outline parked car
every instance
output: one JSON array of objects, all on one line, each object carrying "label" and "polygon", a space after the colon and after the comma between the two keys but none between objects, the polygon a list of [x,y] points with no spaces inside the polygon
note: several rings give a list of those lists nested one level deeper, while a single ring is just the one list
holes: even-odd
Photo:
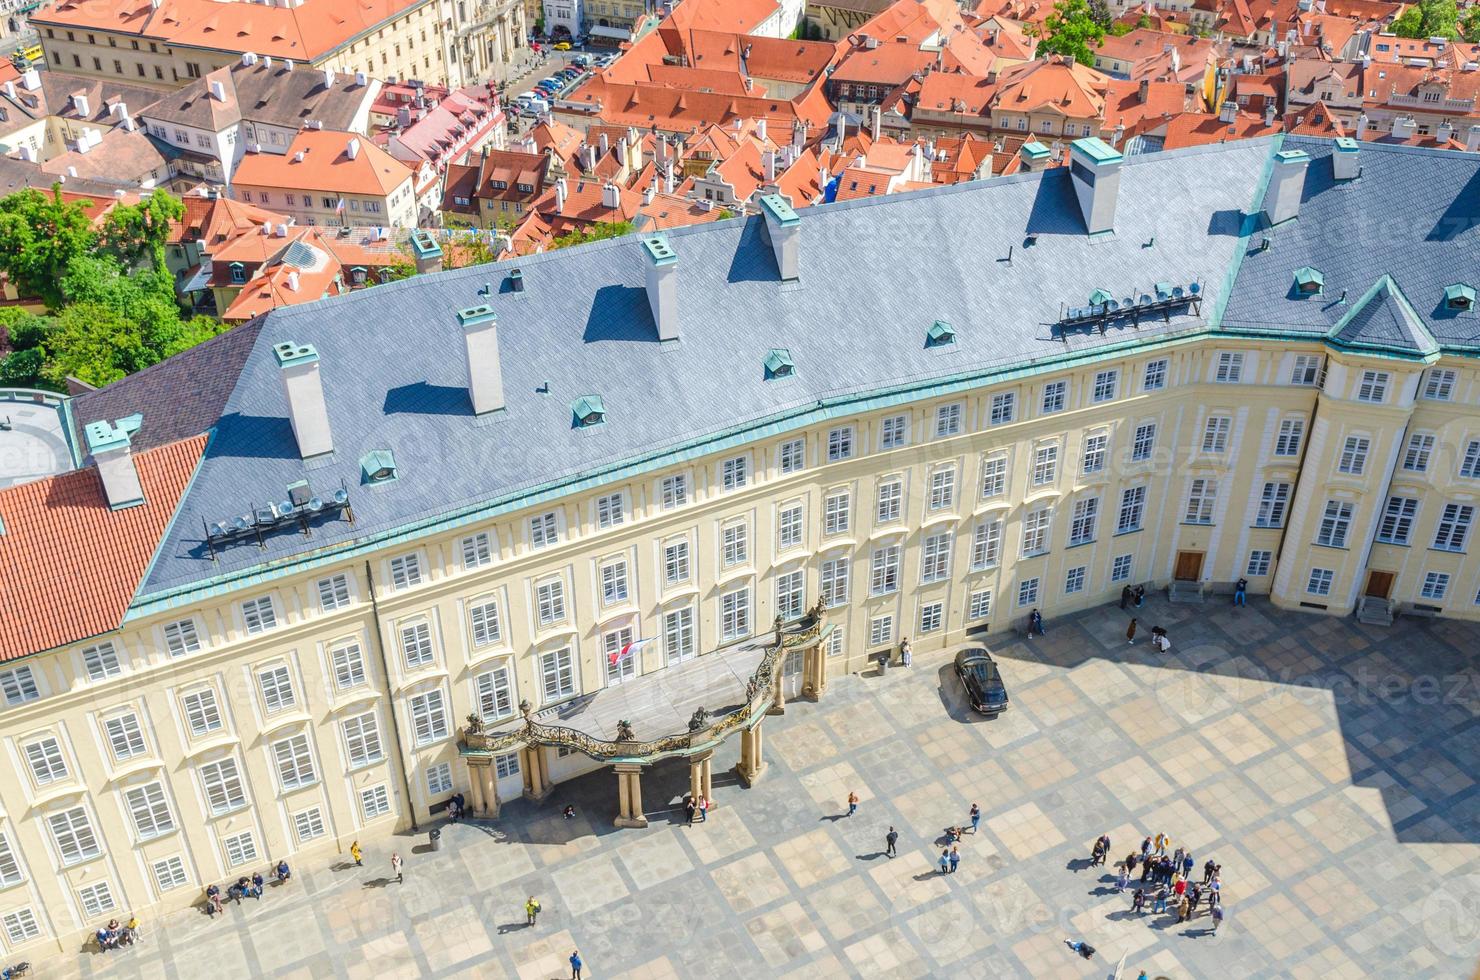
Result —
[{"label": "parked car", "polygon": [[961,650],[955,657],[955,671],[962,684],[972,708],[988,717],[994,717],[1008,707],[1009,699],[997,665],[985,648],[974,647]]},{"label": "parked car", "polygon": [[560,51],[568,51],[572,49],[571,43],[567,41],[559,41],[554,44],[554,49]]}]

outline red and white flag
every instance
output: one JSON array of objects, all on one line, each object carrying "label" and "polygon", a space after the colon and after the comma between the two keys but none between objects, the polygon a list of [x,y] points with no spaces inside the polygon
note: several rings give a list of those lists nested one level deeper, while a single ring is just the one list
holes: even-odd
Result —
[{"label": "red and white flag", "polygon": [[637,650],[652,642],[654,638],[638,639],[628,643],[609,655],[609,666],[614,667],[630,656]]}]

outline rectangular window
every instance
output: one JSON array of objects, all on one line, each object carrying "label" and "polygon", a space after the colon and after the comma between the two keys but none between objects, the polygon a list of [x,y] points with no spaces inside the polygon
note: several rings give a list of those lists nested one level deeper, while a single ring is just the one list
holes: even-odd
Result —
[{"label": "rectangular window", "polygon": [[[803,541],[803,508],[799,503],[781,508],[778,517],[778,551],[802,546]],[[744,561],[744,524],[733,526],[739,529],[741,543],[738,561]],[[727,537],[726,542],[727,548],[725,562],[727,566],[736,562],[730,560],[730,554],[728,550],[729,541]]]},{"label": "rectangular window", "polygon": [[1019,584],[1017,602],[1018,607],[1027,607],[1037,603],[1039,594],[1039,580],[1036,576],[1024,580]]},{"label": "rectangular window", "polygon": [[899,584],[901,549],[897,544],[875,549],[871,557],[870,578],[870,594],[874,596],[886,595],[897,591]]},{"label": "rectangular window", "polygon": [[281,785],[286,790],[310,784],[317,780],[307,735],[300,733],[273,743],[273,754]]},{"label": "rectangular window", "polygon": [[1155,423],[1145,423],[1136,428],[1131,457],[1132,461],[1143,461],[1151,458],[1154,448],[1157,427]]},{"label": "rectangular window", "polygon": [[884,419],[882,425],[882,448],[886,450],[902,447],[908,443],[908,423],[909,417],[905,415],[899,415]]},{"label": "rectangular window", "polygon": [[1250,552],[1246,573],[1250,577],[1258,577],[1268,575],[1272,559],[1272,552],[1268,550],[1255,550]]},{"label": "rectangular window", "polygon": [[880,483],[877,488],[876,517],[875,524],[887,524],[900,520],[902,515],[902,482],[895,480]]},{"label": "rectangular window", "polygon": [[418,554],[414,553],[395,557],[390,560],[390,572],[393,590],[400,590],[419,585],[422,581],[422,571]]},{"label": "rectangular window", "polygon": [[1051,508],[1045,506],[1030,511],[1024,517],[1021,553],[1024,557],[1045,553],[1048,549]]},{"label": "rectangular window", "polygon": [[982,589],[971,593],[968,606],[968,620],[980,620],[989,618],[991,614],[992,594],[991,589]]},{"label": "rectangular window", "polygon": [[740,489],[748,485],[749,457],[740,456],[722,462],[722,487],[726,492]]},{"label": "rectangular window", "polygon": [[1367,438],[1358,436],[1348,436],[1345,441],[1342,452],[1339,458],[1338,472],[1358,476],[1363,475],[1370,448],[1370,442]]},{"label": "rectangular window", "polygon": [[200,651],[201,645],[194,619],[186,619],[168,624],[164,627],[163,632],[168,652],[171,657],[177,657]]},{"label": "rectangular window", "polygon": [[317,590],[322,611],[327,612],[348,606],[350,597],[347,575],[341,574],[331,577],[319,580],[317,584]]},{"label": "rectangular window", "polygon": [[383,755],[377,721],[375,713],[371,712],[343,720],[341,724],[351,768],[358,768],[381,760]]},{"label": "rectangular window", "polygon": [[971,566],[974,571],[982,570],[996,565],[999,561],[1003,526],[1002,519],[978,522],[973,533],[972,555]]},{"label": "rectangular window", "polygon": [[687,479],[685,474],[676,474],[662,479],[661,486],[662,507],[666,510],[674,509],[687,503],[688,490],[687,485]]},{"label": "rectangular window", "polygon": [[271,629],[276,626],[276,618],[274,605],[271,596],[264,596],[242,602],[241,608],[246,630],[249,635],[254,635]]},{"label": "rectangular window", "polygon": [[69,774],[58,741],[52,736],[26,744],[24,751],[35,782],[39,785],[65,780]]},{"label": "rectangular window", "polygon": [[721,625],[721,639],[725,642],[735,641],[750,635],[750,591],[748,587],[742,587],[720,595]]},{"label": "rectangular window", "polygon": [[567,646],[541,654],[541,667],[543,700],[547,704],[575,694],[572,651]]},{"label": "rectangular window", "polygon": [[501,642],[501,621],[497,603],[493,598],[474,605],[469,609],[472,642],[475,647],[489,646]]},{"label": "rectangular window", "polygon": [[918,631],[921,635],[937,631],[941,628],[943,620],[943,604],[939,602],[932,602],[921,605],[919,610]]},{"label": "rectangular window", "polygon": [[802,470],[805,465],[805,441],[801,439],[795,439],[782,443],[779,452],[779,460],[781,473],[786,474]]},{"label": "rectangular window", "polygon": [[133,822],[138,841],[148,840],[170,832],[175,828],[162,785],[155,781],[147,785],[129,789],[125,794],[125,801]]},{"label": "rectangular window", "polygon": [[258,855],[253,834],[249,831],[223,839],[223,845],[228,867],[238,867],[253,861],[257,859]]},{"label": "rectangular window", "polygon": [[1097,372],[1092,391],[1092,402],[1097,403],[1113,400],[1116,396],[1118,385],[1118,370],[1111,369]]},{"label": "rectangular window", "polygon": [[212,813],[217,815],[232,811],[244,805],[246,800],[239,770],[234,759],[227,759],[203,765],[199,768],[203,784]]},{"label": "rectangular window", "polygon": [[870,619],[870,646],[884,646],[893,643],[893,615],[883,615]]},{"label": "rectangular window", "polygon": [[1458,552],[1463,551],[1473,518],[1474,506],[1447,502],[1438,523],[1433,546],[1435,549]]},{"label": "rectangular window", "polygon": [[537,611],[540,624],[544,626],[563,621],[566,617],[564,602],[563,581],[558,578],[537,584],[536,591]]},{"label": "rectangular window", "polygon": [[826,535],[833,535],[845,533],[850,530],[851,520],[851,495],[845,490],[835,492],[824,498],[824,530]]},{"label": "rectangular window", "polygon": [[1067,570],[1064,591],[1066,595],[1078,593],[1085,590],[1087,575],[1087,566],[1080,566]]},{"label": "rectangular window", "polygon": [[850,425],[833,429],[828,433],[827,446],[827,457],[830,463],[850,458],[853,454],[854,430]]},{"label": "rectangular window", "polygon": [[599,497],[596,502],[597,519],[598,527],[604,529],[620,525],[625,520],[624,505],[624,495],[618,492]]},{"label": "rectangular window", "polygon": [[619,559],[602,565],[600,571],[603,605],[608,607],[627,602],[629,596],[628,577],[628,567],[626,559]]},{"label": "rectangular window", "polygon": [[83,661],[89,678],[95,682],[119,675],[121,671],[121,663],[116,649],[110,641],[85,647],[82,652]]},{"label": "rectangular window", "polygon": [[433,796],[452,792],[453,786],[451,764],[447,762],[441,762],[427,768],[426,775],[428,793]]},{"label": "rectangular window", "polygon": [[935,427],[935,438],[942,438],[956,435],[961,432],[962,422],[962,405],[958,402],[937,407]]},{"label": "rectangular window", "polygon": [[1015,414],[1015,392],[1005,392],[994,395],[991,400],[990,417],[990,424],[995,425],[1004,424],[1013,421]]},{"label": "rectangular window", "polygon": [[41,931],[38,923],[31,908],[25,907],[6,914],[3,921],[7,939],[11,945],[19,945],[39,936]]},{"label": "rectangular window", "polygon": [[1279,482],[1266,482],[1263,487],[1254,525],[1261,527],[1282,527],[1289,500],[1291,484]]},{"label": "rectangular window", "polygon": [[822,561],[820,568],[820,597],[826,608],[835,608],[848,603],[850,572],[849,560],[846,556]]},{"label": "rectangular window", "polygon": [[1133,570],[1134,555],[1120,555],[1113,558],[1110,578],[1112,583],[1130,580]]},{"label": "rectangular window", "polygon": [[146,754],[145,741],[136,714],[130,713],[106,719],[103,724],[105,733],[116,761],[121,762]]},{"label": "rectangular window", "polygon": [[30,666],[20,666],[0,671],[0,693],[3,693],[5,704],[10,707],[38,699],[40,695]]},{"label": "rectangular window", "polygon": [[289,670],[286,665],[277,665],[259,673],[258,678],[265,710],[270,714],[292,707],[296,702]]},{"label": "rectangular window", "polygon": [[1275,456],[1293,457],[1299,454],[1304,428],[1304,419],[1286,419],[1281,421],[1274,451]]},{"label": "rectangular window", "polygon": [[1042,413],[1046,415],[1056,413],[1063,410],[1066,404],[1067,388],[1067,381],[1061,380],[1047,383],[1044,387],[1042,397]]},{"label": "rectangular window", "polygon": [[1034,487],[1052,484],[1056,479],[1056,470],[1058,455],[1058,447],[1055,443],[1036,447],[1033,472],[1033,483]]},{"label": "rectangular window", "polygon": [[449,733],[444,696],[441,690],[431,690],[410,699],[410,711],[416,745],[424,745],[447,737]]},{"label": "rectangular window", "polygon": [[669,665],[680,663],[696,655],[693,607],[685,607],[665,613],[663,622],[664,632],[664,649],[666,661]]},{"label": "rectangular window", "polygon": [[1129,487],[1122,491],[1116,528],[1117,534],[1140,530],[1143,525],[1146,490],[1145,486]]},{"label": "rectangular window", "polygon": [[1143,379],[1143,391],[1151,391],[1163,389],[1166,384],[1168,369],[1168,362],[1165,358],[1151,361],[1146,364]]},{"label": "rectangular window", "polygon": [[1376,538],[1382,542],[1401,545],[1408,545],[1420,502],[1415,498],[1392,496],[1386,502]]},{"label": "rectangular window", "polygon": [[955,471],[954,467],[935,469],[931,474],[931,484],[929,502],[929,510],[934,511],[948,509],[954,506],[954,491]]},{"label": "rectangular window", "polygon": [[1357,392],[1357,400],[1372,403],[1380,403],[1384,401],[1391,376],[1386,372],[1374,371],[1364,371]]},{"label": "rectangular window", "polygon": [[685,582],[690,578],[690,556],[689,543],[687,539],[679,539],[664,545],[664,566],[665,582],[670,585]]},{"label": "rectangular window", "polygon": [[1290,384],[1295,385],[1310,386],[1319,384],[1322,358],[1318,355],[1298,355],[1294,358]]},{"label": "rectangular window", "polygon": [[188,693],[181,699],[188,724],[194,737],[200,737],[222,728],[223,724],[214,690],[206,689]]},{"label": "rectangular window", "polygon": [[509,668],[501,666],[480,674],[475,681],[480,714],[485,722],[493,722],[511,716],[514,711],[512,676]]},{"label": "rectangular window", "polygon": [[321,811],[318,806],[293,814],[294,829],[296,840],[301,844],[324,836],[325,830]]},{"label": "rectangular window", "polygon": [[1312,568],[1307,585],[1307,593],[1318,596],[1326,596],[1330,594],[1334,577],[1334,572],[1328,569]]},{"label": "rectangular window", "polygon": [[721,531],[722,561],[724,567],[730,567],[743,564],[748,560],[748,527],[742,521],[725,526]]},{"label": "rectangular window", "polygon": [[780,575],[776,578],[776,614],[786,621],[801,619],[804,611],[804,571],[798,570]]},{"label": "rectangular window", "polygon": [[1227,451],[1228,439],[1231,429],[1231,417],[1225,416],[1212,416],[1207,419],[1202,444],[1202,452],[1210,454],[1221,454]]},{"label": "rectangular window", "polygon": [[952,530],[946,530],[931,535],[925,539],[922,545],[921,572],[921,583],[926,584],[945,580],[950,577],[953,534]]},{"label": "rectangular window", "polygon": [[390,807],[386,785],[382,784],[361,791],[359,795],[362,814],[363,819],[367,821],[390,813]]},{"label": "rectangular window", "polygon": [[493,547],[491,538],[488,532],[479,532],[462,538],[460,545],[463,567],[468,570],[489,565],[493,560]]},{"label": "rectangular window", "polygon": [[1450,575],[1446,573],[1428,572],[1425,576],[1420,592],[1420,597],[1427,600],[1439,601],[1446,598],[1450,582]]},{"label": "rectangular window", "polygon": [[50,815],[47,819],[55,843],[64,865],[69,865],[97,856],[101,850],[84,808],[79,806],[71,809]]},{"label": "rectangular window", "polygon": [[1353,505],[1348,502],[1331,500],[1326,502],[1322,519],[1316,541],[1318,545],[1340,548],[1345,547],[1352,519]]},{"label": "rectangular window", "polygon": [[982,474],[981,497],[985,499],[992,498],[1004,495],[1006,490],[1007,470],[1007,458],[1005,453],[986,457],[983,462]]},{"label": "rectangular window", "polygon": [[1216,383],[1240,383],[1242,375],[1244,356],[1243,352],[1219,352],[1215,376]]},{"label": "rectangular window", "polygon": [[1193,524],[1211,524],[1216,500],[1217,483],[1214,479],[1200,478],[1191,481],[1184,517],[1184,523]]},{"label": "rectangular window", "polygon": [[425,621],[419,621],[414,623],[401,625],[399,632],[404,659],[407,669],[415,669],[431,664],[434,659],[433,647],[429,624]]},{"label": "rectangular window", "polygon": [[79,903],[85,917],[90,919],[101,916],[117,908],[109,886],[105,880],[82,887],[78,891]]},{"label": "rectangular window", "polygon": [[158,891],[165,892],[188,884],[188,878],[180,856],[176,855],[163,860],[153,862],[152,871]]},{"label": "rectangular window", "polygon": [[558,527],[557,516],[555,511],[530,518],[530,536],[532,549],[540,549],[558,543]]},{"label": "rectangular window", "polygon": [[1460,477],[1473,479],[1480,478],[1480,440],[1470,440],[1466,446],[1459,472]]},{"label": "rectangular window", "polygon": [[1086,475],[1103,471],[1106,463],[1108,440],[1108,434],[1098,433],[1086,437],[1083,444],[1083,451],[1081,465],[1081,472]]},{"label": "rectangular window", "polygon": [[1449,369],[1430,368],[1426,373],[1425,377],[1422,397],[1426,399],[1445,401],[1451,400],[1457,377],[1456,371]]},{"label": "rectangular window", "polygon": [[1403,470],[1414,472],[1427,472],[1436,440],[1433,435],[1416,433],[1411,436],[1404,455]]},{"label": "rectangular window", "polygon": [[1097,525],[1099,497],[1088,497],[1076,501],[1072,509],[1069,545],[1078,545],[1094,541]]}]

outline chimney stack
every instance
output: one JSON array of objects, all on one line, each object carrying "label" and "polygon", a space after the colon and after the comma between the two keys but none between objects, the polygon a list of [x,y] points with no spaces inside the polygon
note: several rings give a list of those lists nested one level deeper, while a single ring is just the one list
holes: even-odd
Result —
[{"label": "chimney stack", "polygon": [[1416,120],[1413,116],[1395,118],[1392,123],[1392,135],[1397,139],[1405,141],[1413,137],[1416,132]]},{"label": "chimney stack", "polygon": [[223,82],[213,78],[209,83],[209,90],[211,96],[215,101],[224,103],[226,99],[225,87]]},{"label": "chimney stack", "polygon": [[435,238],[426,230],[418,230],[412,234],[410,242],[417,274],[437,272],[442,271],[443,252]]},{"label": "chimney stack", "polygon": [[777,154],[773,151],[768,150],[763,153],[763,167],[764,183],[771,184],[776,180],[777,160]]},{"label": "chimney stack", "polygon": [[568,193],[566,179],[562,177],[556,180],[555,184],[556,206],[556,212],[563,213]]},{"label": "chimney stack", "polygon": [[77,93],[72,95],[71,99],[73,107],[80,117],[87,118],[90,114],[90,105],[88,97],[82,93]]},{"label": "chimney stack", "polygon": [[628,139],[625,135],[618,139],[616,154],[618,163],[620,167],[625,169],[628,165],[628,160],[629,144]]},{"label": "chimney stack", "polygon": [[608,134],[603,131],[599,135],[598,140],[600,156],[605,157],[609,151],[609,141]]},{"label": "chimney stack", "polygon": [[336,79],[335,71],[331,68],[325,68],[323,71],[323,82],[325,89],[329,89],[333,87]]},{"label": "chimney stack", "polygon": [[1358,118],[1356,126],[1356,139],[1360,141],[1365,140],[1369,129],[1370,123],[1369,117],[1365,113],[1361,113]]},{"label": "chimney stack", "polygon": [[1336,139],[1332,155],[1333,177],[1339,181],[1355,179],[1360,174],[1359,155],[1360,146],[1357,141],[1349,137],[1341,137]]},{"label": "chimney stack", "polygon": [[1085,137],[1071,143],[1071,178],[1088,233],[1092,236],[1110,233],[1113,229],[1123,155],[1097,137]]},{"label": "chimney stack", "polygon": [[608,182],[602,186],[602,207],[609,209],[617,209],[620,205],[620,189],[616,184]]},{"label": "chimney stack", "polygon": [[1276,113],[1276,106],[1272,103],[1266,103],[1264,110],[1264,126],[1269,127],[1274,124]]},{"label": "chimney stack", "polygon": [[307,459],[323,455],[334,451],[320,371],[319,356],[313,345],[284,342],[274,346],[273,350],[280,367],[289,409],[290,421],[302,459]]},{"label": "chimney stack", "polygon": [[289,289],[294,292],[298,292],[300,283],[298,270],[292,268],[287,275],[287,284]]},{"label": "chimney stack", "polygon": [[359,154],[360,148],[360,141],[356,138],[351,138],[347,144],[346,152],[348,159],[355,160]]},{"label": "chimney stack", "polygon": [[103,484],[105,497],[111,510],[117,510],[145,503],[142,487],[131,452],[131,435],[142,425],[143,415],[135,414],[111,423],[105,420],[94,421],[83,427],[88,449],[95,461]]},{"label": "chimney stack", "polygon": [[1447,144],[1452,138],[1454,134],[1454,125],[1447,119],[1437,128],[1435,136],[1436,140],[1441,144]]},{"label": "chimney stack", "polygon": [[1236,122],[1238,110],[1237,104],[1232,101],[1226,101],[1221,104],[1219,117],[1221,122],[1225,124],[1232,124]]},{"label": "chimney stack", "polygon": [[766,230],[777,264],[781,279],[785,281],[799,280],[800,218],[780,194],[768,194],[761,198],[760,207],[765,219]]},{"label": "chimney stack", "polygon": [[1020,146],[1021,169],[1026,172],[1038,172],[1044,169],[1049,161],[1050,153],[1048,148],[1036,140],[1032,140]]},{"label": "chimney stack", "polygon": [[456,315],[464,334],[468,377],[468,389],[475,414],[481,416],[505,409],[505,403],[498,344],[497,315],[490,305],[485,304],[459,311]]},{"label": "chimney stack", "polygon": [[1470,126],[1467,134],[1465,148],[1468,152],[1475,152],[1480,151],[1480,124]]},{"label": "chimney stack", "polygon": [[871,123],[871,139],[875,142],[879,142],[881,136],[882,116],[882,107],[877,105],[873,107]]},{"label": "chimney stack", "polygon": [[763,142],[767,140],[768,136],[768,123],[766,117],[761,117],[757,119],[755,126],[755,133],[758,139]]},{"label": "chimney stack", "polygon": [[1298,216],[1309,157],[1303,150],[1286,150],[1275,153],[1273,170],[1263,201],[1263,211],[1270,225],[1277,226]]},{"label": "chimney stack", "polygon": [[642,246],[649,261],[646,279],[646,289],[651,310],[657,329],[658,337],[661,342],[677,341],[679,337],[679,316],[677,290],[677,266],[678,256],[667,240],[661,236],[649,236],[642,239]]}]

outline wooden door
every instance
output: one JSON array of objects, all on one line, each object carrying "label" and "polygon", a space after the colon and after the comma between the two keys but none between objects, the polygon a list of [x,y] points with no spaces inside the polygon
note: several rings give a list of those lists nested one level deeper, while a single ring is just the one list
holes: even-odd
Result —
[{"label": "wooden door", "polygon": [[1385,599],[1389,597],[1394,581],[1394,572],[1370,571],[1365,592],[1366,596]]},{"label": "wooden door", "polygon": [[1198,552],[1183,551],[1177,553],[1174,578],[1183,581],[1198,581],[1201,575],[1204,553]]}]

